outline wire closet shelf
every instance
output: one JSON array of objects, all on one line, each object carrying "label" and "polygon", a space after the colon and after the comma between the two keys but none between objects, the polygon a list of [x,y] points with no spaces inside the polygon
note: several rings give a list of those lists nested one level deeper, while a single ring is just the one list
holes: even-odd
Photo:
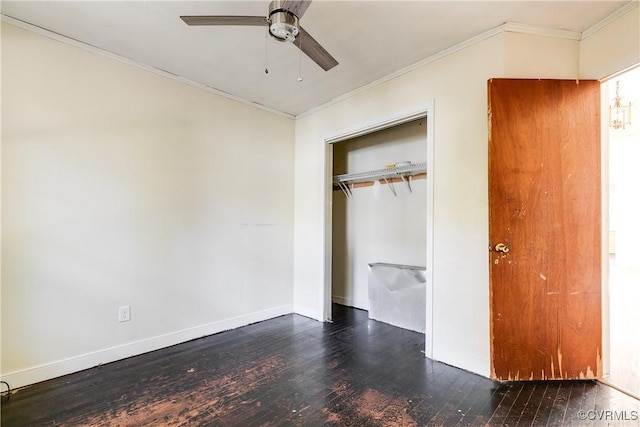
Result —
[{"label": "wire closet shelf", "polygon": [[409,192],[412,193],[411,184],[412,177],[418,174],[426,173],[426,162],[422,163],[397,164],[386,168],[361,172],[336,175],[333,180],[334,185],[341,189],[347,198],[353,198],[352,188],[353,184],[364,182],[382,180],[388,185],[394,196],[398,196],[393,185],[393,180],[398,178],[407,185]]}]

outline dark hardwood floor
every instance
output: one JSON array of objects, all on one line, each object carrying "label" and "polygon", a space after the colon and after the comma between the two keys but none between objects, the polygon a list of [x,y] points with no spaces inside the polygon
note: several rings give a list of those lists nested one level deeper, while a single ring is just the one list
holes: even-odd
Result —
[{"label": "dark hardwood floor", "polygon": [[364,311],[334,305],[334,323],[325,324],[296,315],[288,315],[55,379],[18,390],[8,400],[3,398],[1,410],[2,426],[106,425],[139,426],[257,426],[264,425],[347,426],[548,425],[606,425],[639,426],[640,402],[598,382],[575,381],[497,383],[483,377],[423,357],[424,335],[369,320]]}]

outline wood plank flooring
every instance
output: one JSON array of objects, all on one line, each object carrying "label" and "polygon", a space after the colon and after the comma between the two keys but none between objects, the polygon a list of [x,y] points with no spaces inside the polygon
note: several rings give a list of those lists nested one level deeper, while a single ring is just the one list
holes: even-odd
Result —
[{"label": "wood plank flooring", "polygon": [[98,367],[24,388],[1,402],[2,427],[77,425],[120,426],[451,426],[519,425],[552,426],[568,425],[639,426],[640,406],[638,401],[595,381],[574,381],[498,383],[477,375],[425,358],[423,354],[424,335],[367,319],[367,312],[335,305],[334,322],[325,324],[297,315],[288,315]]}]

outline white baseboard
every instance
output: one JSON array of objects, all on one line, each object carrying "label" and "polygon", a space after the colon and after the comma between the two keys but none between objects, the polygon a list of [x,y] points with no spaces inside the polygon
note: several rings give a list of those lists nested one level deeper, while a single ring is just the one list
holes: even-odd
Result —
[{"label": "white baseboard", "polygon": [[332,295],[332,302],[338,304],[348,306],[352,306],[352,302],[350,299],[334,295]]},{"label": "white baseboard", "polygon": [[283,315],[292,313],[294,307],[290,304],[272,308],[207,324],[141,340],[49,363],[2,375],[2,380],[7,382],[14,389],[29,385],[115,361],[149,352],[205,336],[244,326]]},{"label": "white baseboard", "polygon": [[338,304],[350,307],[352,307],[360,309],[367,311],[369,310],[368,304],[364,305],[365,304],[358,304],[355,300],[334,295],[332,295],[332,302]]},{"label": "white baseboard", "polygon": [[490,360],[487,358],[482,358],[466,353],[462,353],[454,350],[438,348],[434,346],[434,353],[432,359],[467,371],[490,379]]}]

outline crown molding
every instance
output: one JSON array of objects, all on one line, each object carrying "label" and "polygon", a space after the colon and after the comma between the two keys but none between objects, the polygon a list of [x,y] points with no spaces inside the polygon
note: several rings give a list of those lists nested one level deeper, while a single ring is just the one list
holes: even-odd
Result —
[{"label": "crown molding", "polygon": [[295,116],[231,94],[215,88],[201,84],[191,80],[128,58],[83,42],[28,23],[4,14],[0,14],[1,21],[40,35],[81,49],[86,51],[100,55],[148,72],[156,74],[192,87],[200,89],[234,101],[291,119],[295,119]]},{"label": "crown molding", "polygon": [[459,51],[483,41],[503,32],[505,24],[499,26],[486,31],[441,51],[395,72],[344,94],[325,103],[297,115],[295,119],[307,117],[312,114],[367,90],[408,73]]},{"label": "crown molding", "polygon": [[511,22],[508,22],[502,25],[504,32],[512,32],[516,33],[536,35],[566,39],[578,41],[582,39],[582,33],[573,31],[535,26]]},{"label": "crown molding", "polygon": [[581,33],[572,31],[547,28],[511,22],[507,22],[477,35],[441,51],[411,65],[354,90],[344,94],[332,100],[297,115],[295,119],[303,118],[330,106],[340,102],[362,92],[403,75],[457,52],[490,38],[506,32],[528,34],[567,39],[579,41],[582,37]]},{"label": "crown molding", "polygon": [[627,4],[585,30],[582,34],[581,40],[587,39],[589,37],[600,30],[626,14],[632,10],[639,7],[640,3],[640,0],[632,0]]},{"label": "crown molding", "polygon": [[79,48],[90,52],[99,54],[129,65],[229,99],[291,119],[303,118],[367,90],[396,78],[497,35],[506,32],[545,36],[580,41],[589,37],[601,29],[623,16],[640,5],[640,0],[633,0],[628,3],[581,33],[573,31],[535,26],[512,22],[507,22],[461,42],[395,72],[353,90],[322,104],[297,115],[293,115],[231,94],[193,81],[134,60],[119,55],[22,21],[3,14],[0,15],[2,21],[44,36]]},{"label": "crown molding", "polygon": [[508,32],[524,34],[536,35],[580,41],[629,12],[640,4],[640,0],[632,0],[632,1],[581,33],[573,31],[535,26],[511,22],[507,22],[464,41],[393,73],[354,90],[344,94],[332,100],[297,115],[296,119],[303,118],[330,106],[340,102],[362,92],[403,75],[430,63],[438,60],[501,33]]}]

